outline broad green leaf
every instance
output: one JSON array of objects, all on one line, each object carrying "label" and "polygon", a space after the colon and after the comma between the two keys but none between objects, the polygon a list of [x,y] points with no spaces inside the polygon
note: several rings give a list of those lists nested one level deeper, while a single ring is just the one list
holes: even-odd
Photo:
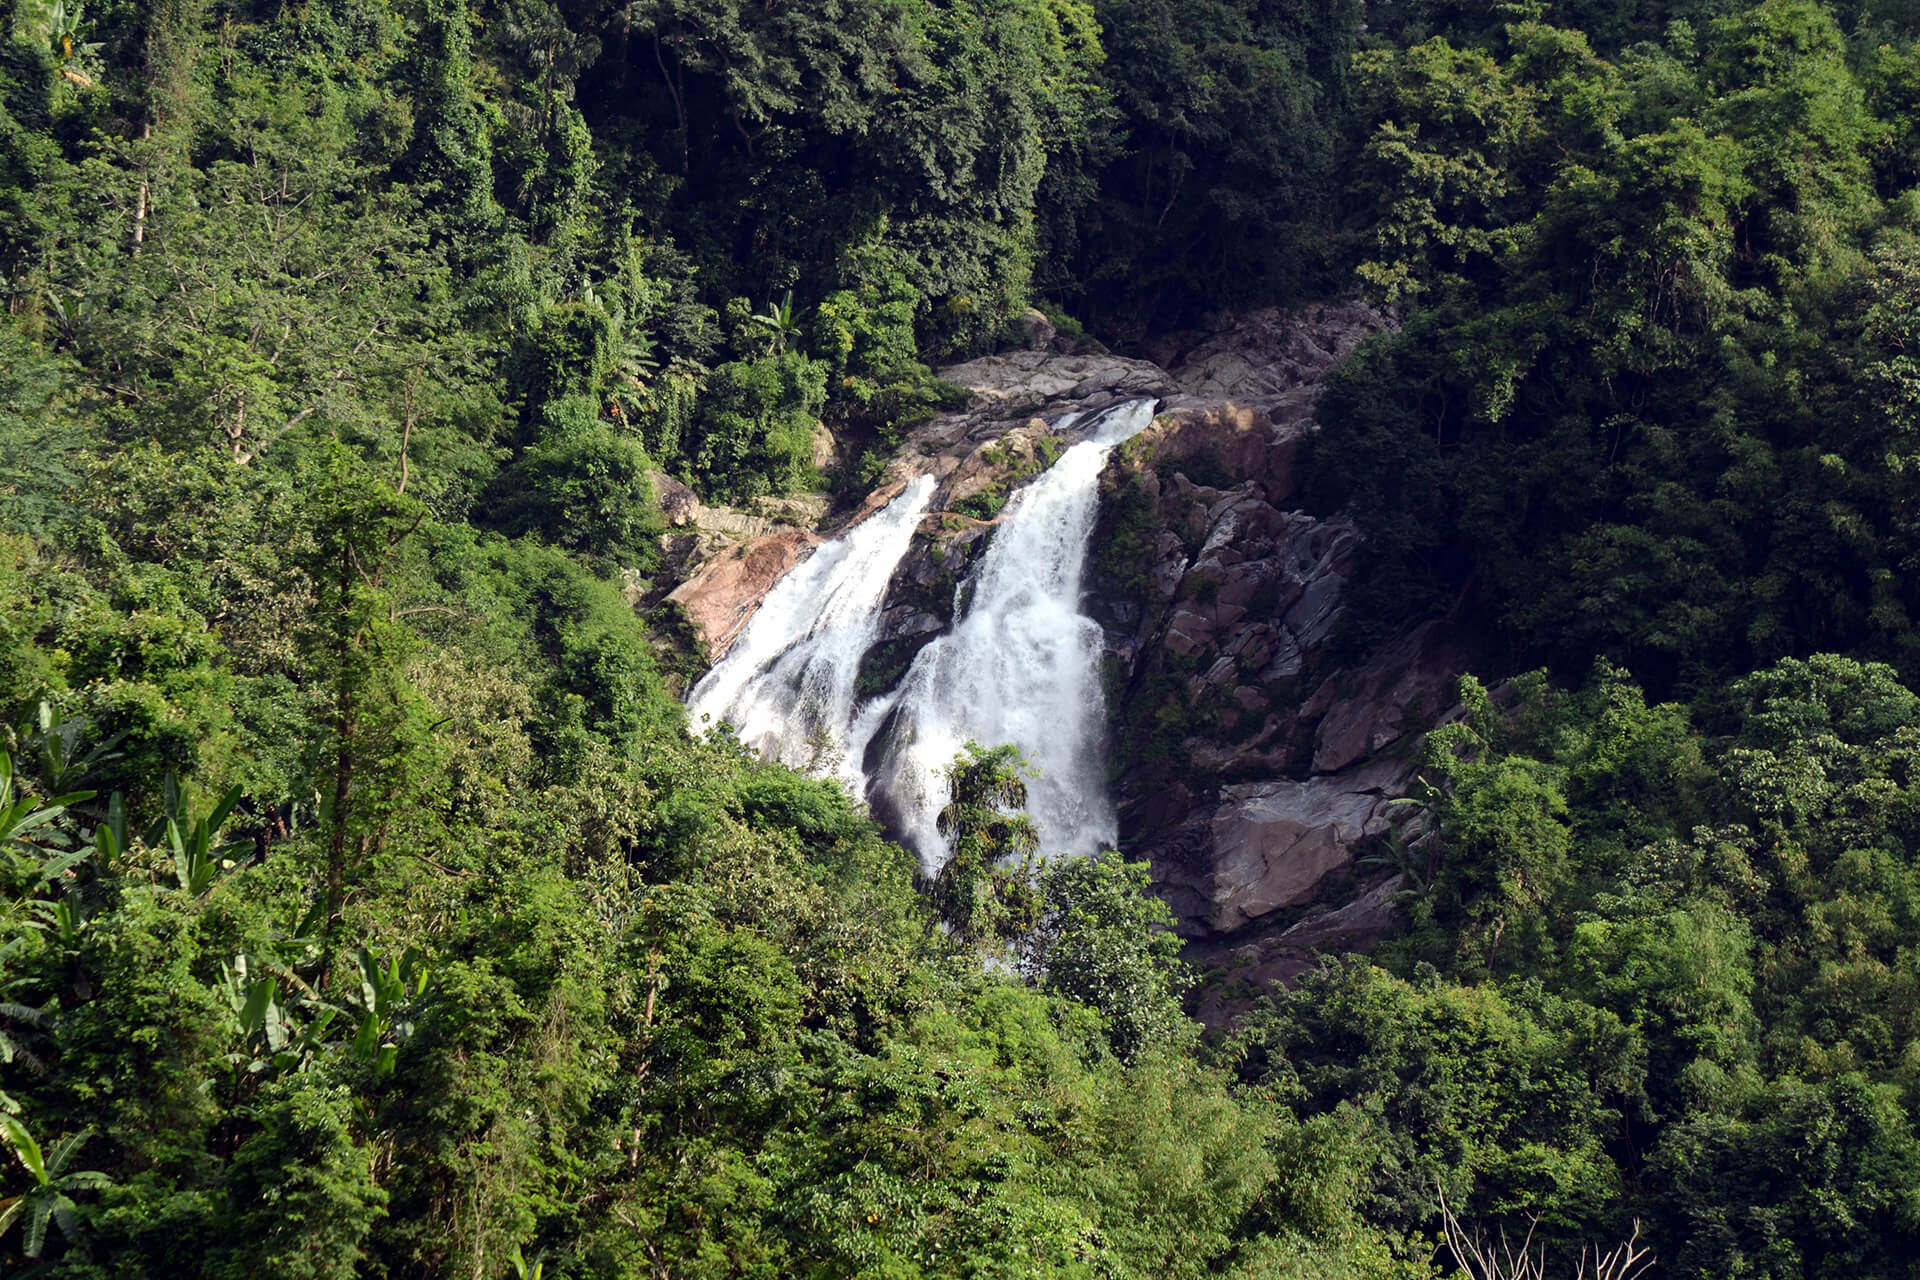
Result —
[{"label": "broad green leaf", "polygon": [[51,1152],[47,1165],[50,1174],[57,1176],[63,1172],[74,1156],[92,1134],[92,1128],[87,1128],[79,1131],[60,1141]]},{"label": "broad green leaf", "polygon": [[50,1181],[41,1148],[37,1142],[17,1119],[9,1115],[0,1117],[0,1133],[12,1148],[16,1156],[39,1185],[46,1186]]}]

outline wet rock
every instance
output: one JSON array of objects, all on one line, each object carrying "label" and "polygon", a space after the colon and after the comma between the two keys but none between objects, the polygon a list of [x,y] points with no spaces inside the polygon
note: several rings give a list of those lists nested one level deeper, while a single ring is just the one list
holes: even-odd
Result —
[{"label": "wet rock", "polygon": [[938,510],[952,510],[974,499],[985,499],[980,510],[1002,503],[1018,485],[1046,468],[1049,455],[1042,453],[1037,442],[1052,437],[1053,430],[1044,419],[1030,418],[1025,423],[1007,428],[995,438],[970,450],[943,480],[933,506]]},{"label": "wet rock", "polygon": [[877,641],[862,656],[856,680],[856,690],[862,696],[872,696],[893,688],[903,677],[920,650],[943,633],[949,622],[948,617],[905,603],[888,609],[883,613]]}]

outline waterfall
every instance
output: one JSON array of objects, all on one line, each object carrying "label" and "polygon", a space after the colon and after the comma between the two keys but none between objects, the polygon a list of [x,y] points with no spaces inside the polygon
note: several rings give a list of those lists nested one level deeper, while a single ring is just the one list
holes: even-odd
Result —
[{"label": "waterfall", "polygon": [[948,856],[935,819],[948,799],[944,771],[967,742],[1015,745],[1039,775],[1028,782],[1028,808],[1045,854],[1093,853],[1112,844],[1117,832],[1101,755],[1106,713],[1101,678],[1102,632],[1080,609],[1081,581],[1098,503],[1098,478],[1113,447],[1151,424],[1155,401],[1141,400],[1110,410],[1097,421],[1092,437],[1074,446],[1008,502],[978,566],[956,590],[954,627],[922,649],[893,693],[856,705],[856,678],[861,658],[877,637],[887,586],[932,498],[933,478],[920,476],[880,512],[821,548],[774,587],[728,653],[689,693],[693,721],[728,722],[762,758],[832,774],[887,815],[930,873]]},{"label": "waterfall", "polygon": [[931,872],[946,860],[948,845],[935,826],[947,798],[943,772],[969,739],[988,746],[1012,742],[1039,774],[1028,782],[1028,808],[1045,854],[1093,853],[1112,844],[1117,832],[1100,750],[1105,730],[1105,702],[1101,680],[1102,632],[1080,609],[1081,581],[1098,502],[1098,478],[1113,447],[1151,424],[1155,401],[1124,404],[1101,419],[1092,438],[1072,447],[1009,503],[979,566],[957,590],[955,627],[919,652],[895,693],[864,708],[847,736],[847,752],[857,765],[877,733],[882,736],[869,792]]},{"label": "waterfall", "polygon": [[695,725],[704,717],[733,724],[743,742],[763,756],[799,768],[819,769],[827,765],[858,795],[865,789],[858,752],[848,751],[847,731],[854,718],[855,683],[860,659],[875,640],[886,587],[932,497],[936,481],[922,475],[884,508],[835,541],[826,543],[776,584],[727,653],[692,690],[687,700]]}]

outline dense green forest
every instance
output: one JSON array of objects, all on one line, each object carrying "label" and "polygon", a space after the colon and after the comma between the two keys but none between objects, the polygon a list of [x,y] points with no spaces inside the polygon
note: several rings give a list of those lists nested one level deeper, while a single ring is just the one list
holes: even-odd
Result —
[{"label": "dense green forest", "polygon": [[[1446,1274],[1441,1199],[1469,1229],[1532,1235],[1556,1267],[1638,1231],[1664,1276],[1920,1277],[1920,484],[1920,10],[1900,0],[1374,4],[1337,0],[305,0],[11,0],[0,70],[0,1259],[56,1277],[1416,1277]],[[1489,668],[1426,746],[1423,837],[1383,843],[1374,862],[1406,874],[1404,936],[1269,995],[1236,1028],[1204,1037],[1181,1005],[1192,982],[1141,868],[1113,858],[1032,869],[1018,760],[984,749],[956,763],[944,822],[960,855],[933,884],[835,787],[689,736],[675,698],[690,657],[629,603],[659,572],[655,469],[722,501],[822,487],[859,494],[906,431],[949,401],[931,365],[992,348],[1032,304],[1122,347],[1220,308],[1349,292],[1394,306],[1402,320],[1336,375],[1306,464],[1310,501],[1367,527],[1348,640],[1358,649],[1433,610],[1483,618]]]}]

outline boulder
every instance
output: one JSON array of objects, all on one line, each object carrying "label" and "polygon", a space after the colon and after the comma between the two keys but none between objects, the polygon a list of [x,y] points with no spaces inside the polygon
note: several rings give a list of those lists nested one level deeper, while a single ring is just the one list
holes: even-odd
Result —
[{"label": "boulder", "polygon": [[674,528],[683,528],[693,525],[701,509],[697,496],[690,487],[665,472],[652,471],[650,477],[667,525]]},{"label": "boulder", "polygon": [[1029,308],[1012,322],[1012,338],[1021,346],[1030,350],[1050,350],[1057,335],[1056,327],[1041,311]]},{"label": "boulder", "polygon": [[1208,928],[1217,933],[1231,933],[1264,916],[1312,901],[1323,878],[1351,866],[1355,846],[1388,830],[1387,802],[1403,793],[1413,770],[1401,762],[1385,760],[1362,766],[1349,775],[1320,775],[1301,780],[1277,780],[1223,787],[1210,823],[1211,853],[1205,887]]},{"label": "boulder", "polygon": [[811,435],[810,462],[814,469],[823,473],[831,471],[839,461],[838,444],[832,432],[823,421],[816,420]]},{"label": "boulder", "polygon": [[1377,756],[1412,730],[1424,730],[1455,702],[1456,677],[1465,660],[1464,652],[1447,653],[1439,622],[1425,624],[1386,646],[1357,671],[1334,677],[1308,700],[1308,708],[1325,707],[1315,730],[1313,764],[1315,772],[1336,772],[1362,760]]}]

